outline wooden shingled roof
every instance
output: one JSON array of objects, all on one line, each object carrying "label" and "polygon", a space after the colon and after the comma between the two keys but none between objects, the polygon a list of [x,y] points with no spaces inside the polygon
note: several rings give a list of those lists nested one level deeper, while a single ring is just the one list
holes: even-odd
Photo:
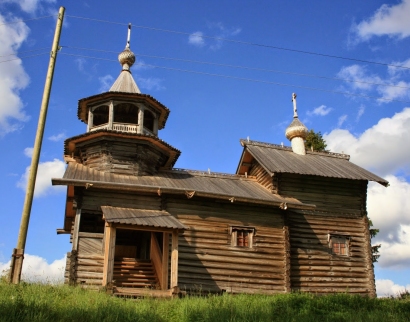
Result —
[{"label": "wooden shingled roof", "polygon": [[182,230],[186,228],[181,222],[166,211],[139,209],[126,208],[106,206],[101,206],[102,211],[104,220],[109,223],[127,224],[141,226],[160,228],[173,229],[180,229]]},{"label": "wooden shingled roof", "polygon": [[81,186],[96,188],[101,188],[121,190],[138,191],[157,193],[184,194],[189,198],[196,196],[227,200],[234,202],[247,202],[257,204],[261,204],[279,206],[285,202],[288,208],[301,209],[315,209],[314,205],[305,204],[294,198],[287,198],[272,193],[258,183],[255,178],[237,175],[217,174],[212,173],[182,170],[160,171],[157,175],[149,176],[131,176],[99,171],[75,162],[70,162],[62,179],[52,178],[53,185]]},{"label": "wooden shingled roof", "polygon": [[326,152],[316,152],[306,151],[306,155],[300,155],[293,152],[291,148],[278,145],[246,140],[241,140],[241,145],[245,147],[237,170],[237,174],[242,174],[249,171],[252,160],[255,159],[271,176],[275,173],[288,173],[346,179],[374,181],[386,186],[388,185],[388,181],[372,173],[349,161],[349,155]]}]

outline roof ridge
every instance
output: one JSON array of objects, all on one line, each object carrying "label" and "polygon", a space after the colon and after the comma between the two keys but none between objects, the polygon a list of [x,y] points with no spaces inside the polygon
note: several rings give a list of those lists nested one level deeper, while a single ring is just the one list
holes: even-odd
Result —
[{"label": "roof ridge", "polygon": [[[246,139],[240,139],[240,142],[242,146],[250,145],[257,146],[272,148],[282,150],[288,151],[292,152],[292,148],[287,146],[270,143],[262,142],[258,141],[254,141]],[[328,151],[311,151],[307,150],[306,153],[307,154],[319,155],[327,157],[339,158],[341,159],[350,160],[350,155],[341,153],[337,153]]]},{"label": "roof ridge", "polygon": [[160,170],[160,172],[158,173],[164,172],[179,173],[186,172],[186,173],[199,176],[212,177],[226,178],[233,179],[254,179],[254,176],[248,176],[228,173],[218,172],[205,171],[199,170],[195,170],[179,168],[173,168],[170,170]]}]

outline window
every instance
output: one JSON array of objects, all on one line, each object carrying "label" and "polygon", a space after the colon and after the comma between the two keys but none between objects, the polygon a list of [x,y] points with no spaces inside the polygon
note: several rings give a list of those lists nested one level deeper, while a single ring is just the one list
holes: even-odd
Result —
[{"label": "window", "polygon": [[250,227],[231,226],[229,230],[230,231],[231,239],[231,246],[241,247],[246,248],[252,248],[253,244],[253,238],[255,234],[255,228],[251,227]]},{"label": "window", "polygon": [[331,250],[332,254],[344,256],[349,256],[350,237],[346,236],[336,235],[333,234],[329,234],[328,238],[329,242],[329,247]]}]

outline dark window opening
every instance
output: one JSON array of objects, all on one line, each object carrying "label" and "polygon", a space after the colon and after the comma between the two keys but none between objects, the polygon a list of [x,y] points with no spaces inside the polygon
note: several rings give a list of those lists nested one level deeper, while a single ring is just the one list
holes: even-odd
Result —
[{"label": "dark window opening", "polygon": [[154,128],[154,116],[149,110],[145,110],[144,113],[144,128],[148,129],[149,131],[153,132]]},{"label": "dark window opening", "polygon": [[134,105],[129,103],[121,103],[114,106],[114,117],[113,122],[117,123],[130,124],[138,124],[138,110],[137,106]]},{"label": "dark window opening", "polygon": [[94,109],[93,114],[93,126],[98,126],[103,124],[107,124],[109,119],[109,106],[105,105],[104,106],[100,106]]},{"label": "dark window opening", "polygon": [[99,233],[104,233],[104,228],[105,222],[102,218],[102,214],[97,214],[81,213],[79,230],[80,232]]}]

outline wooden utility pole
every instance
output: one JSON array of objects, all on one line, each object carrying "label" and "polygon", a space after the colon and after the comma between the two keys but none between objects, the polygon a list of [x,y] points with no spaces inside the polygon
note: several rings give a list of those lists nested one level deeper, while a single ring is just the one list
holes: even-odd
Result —
[{"label": "wooden utility pole", "polygon": [[17,245],[13,250],[11,262],[9,279],[11,283],[18,284],[20,281],[24,256],[24,252],[26,241],[29,222],[34,192],[38,166],[45,125],[51,89],[57,55],[59,48],[59,44],[65,9],[64,7],[60,7],[57,20],[48,69],[45,83],[37,130],[35,140],[30,170],[21,221],[18,238]]}]

